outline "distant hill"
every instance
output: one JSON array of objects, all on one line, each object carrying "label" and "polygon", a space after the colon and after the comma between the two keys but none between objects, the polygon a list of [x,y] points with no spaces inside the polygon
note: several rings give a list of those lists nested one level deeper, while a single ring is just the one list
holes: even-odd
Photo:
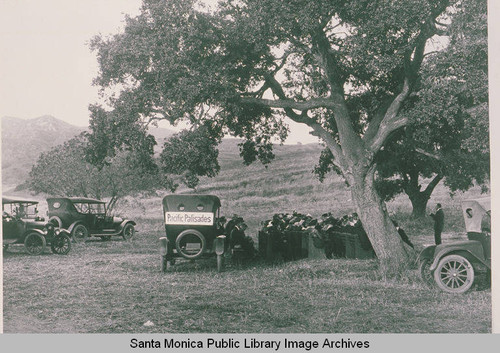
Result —
[{"label": "distant hill", "polygon": [[[33,165],[37,160],[40,154],[48,151],[52,148],[72,138],[86,129],[65,122],[52,116],[46,115],[32,119],[22,119],[14,117],[2,117],[1,121],[2,125],[2,183],[4,188],[8,189],[20,184],[25,181]],[[159,146],[163,145],[163,141],[174,133],[172,130],[161,128],[153,128],[149,131],[156,139]]]},{"label": "distant hill", "polygon": [[53,147],[62,143],[70,139],[84,130],[84,128],[75,126],[50,116],[43,116],[33,119],[23,119],[12,117],[2,117],[2,181],[3,185],[14,185],[22,183],[27,177],[32,165],[36,162],[40,153],[48,151]]}]

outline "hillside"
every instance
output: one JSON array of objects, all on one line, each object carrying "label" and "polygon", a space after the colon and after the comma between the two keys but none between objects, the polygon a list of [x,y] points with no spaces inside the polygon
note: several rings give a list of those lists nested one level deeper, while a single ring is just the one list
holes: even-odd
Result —
[{"label": "hillside", "polygon": [[40,153],[48,151],[53,147],[64,142],[78,134],[84,130],[84,128],[75,126],[50,116],[43,116],[33,119],[23,119],[11,117],[2,117],[2,179],[3,185],[16,185],[25,180],[32,166],[37,160]]},{"label": "hillside", "polygon": [[[245,166],[240,158],[236,139],[224,139],[219,148],[220,173],[214,178],[203,177],[195,191],[180,187],[176,193],[188,193],[213,194],[219,196],[222,202],[222,214],[230,218],[234,213],[243,217],[249,226],[248,234],[256,237],[262,222],[271,218],[274,213],[290,213],[294,211],[318,217],[323,213],[330,212],[337,217],[356,211],[349,188],[341,177],[331,172],[322,184],[312,172],[323,147],[318,144],[292,145],[275,146],[276,159],[266,168],[258,161],[249,166]],[[460,209],[461,200],[480,195],[480,188],[476,187],[464,193],[458,191],[452,198],[444,185],[440,183],[434,192],[428,205],[430,210],[438,201],[444,205],[446,216],[444,237],[449,237],[464,231],[464,225]],[[128,197],[120,202],[117,208],[117,212],[128,217],[138,217],[148,224],[152,223],[161,230],[162,216],[161,198],[168,193],[160,190],[157,197]],[[400,195],[386,204],[389,212],[407,231],[412,236],[423,234],[432,235],[432,219],[428,217],[417,220],[411,219],[411,203],[406,195]]]},{"label": "hillside", "polygon": [[[54,117],[47,115],[32,119],[22,119],[14,117],[2,117],[1,121],[2,139],[2,183],[4,188],[8,191],[18,185],[25,181],[33,165],[37,160],[40,154],[48,151],[52,148],[70,139],[85,130],[85,128],[72,125]],[[172,130],[161,128],[151,128],[150,132],[156,139],[158,144],[157,148],[162,145],[165,140],[174,133]]]},{"label": "hillside", "polygon": [[[219,149],[220,174],[213,178],[202,178],[196,191],[180,187],[176,193],[190,193],[194,192],[218,195],[222,201],[222,213],[228,217],[237,214],[243,217],[249,225],[251,234],[256,235],[262,221],[271,218],[274,213],[298,211],[317,217],[326,212],[331,212],[338,217],[355,210],[349,189],[341,177],[330,173],[322,184],[312,172],[323,147],[318,144],[291,145],[275,146],[275,160],[265,168],[259,161],[245,167],[239,154],[238,139],[223,139]],[[30,139],[29,134],[18,127],[18,135],[11,133],[13,124],[5,124],[2,133],[6,135],[4,143],[11,152],[2,151],[6,156],[2,165],[5,186],[7,180],[13,183],[22,181],[21,176],[27,175],[36,158],[29,151],[41,152],[41,147],[20,148],[17,152],[13,146],[35,146],[51,140],[37,142],[38,134]],[[158,190],[156,197],[127,197],[117,205],[117,212],[134,219],[138,217],[160,223],[162,218],[161,199],[167,192]],[[448,215],[446,229],[459,232],[464,226],[459,210],[460,200],[480,194],[477,187],[465,193],[457,192],[452,199],[446,189],[441,183],[436,189],[429,204],[431,208],[437,202],[444,203]],[[394,200],[388,203],[388,209],[402,225],[413,229],[415,233],[428,232],[432,225],[430,217],[418,222],[410,221],[411,206],[407,196],[401,195]],[[151,133],[158,139],[158,151],[166,138],[174,132],[166,129],[152,129]],[[64,122],[53,119],[41,119],[39,126],[45,126],[48,131],[54,131],[54,122],[60,122],[64,133]],[[27,161],[23,164],[12,165],[15,153],[19,153]],[[22,196],[26,196],[27,191],[15,192],[3,189],[8,194]],[[44,195],[34,196],[41,201],[41,209],[45,208]],[[9,123],[21,119],[4,119]],[[73,137],[67,132],[66,139]],[[50,136],[46,130],[43,136]],[[26,136],[24,142],[21,136]]]}]

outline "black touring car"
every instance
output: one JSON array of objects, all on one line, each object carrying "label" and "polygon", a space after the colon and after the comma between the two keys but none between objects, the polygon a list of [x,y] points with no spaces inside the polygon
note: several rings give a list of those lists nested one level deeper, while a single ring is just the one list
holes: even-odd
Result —
[{"label": "black touring car", "polygon": [[109,215],[104,201],[88,198],[73,197],[69,198],[51,198],[47,199],[49,211],[48,210],[49,221],[57,226],[68,229],[75,241],[84,241],[90,236],[99,237],[104,240],[108,240],[113,236],[122,236],[124,240],[129,240],[134,236],[136,223],[131,220]]},{"label": "black touring car", "polygon": [[71,241],[69,232],[64,229],[57,228],[52,222],[46,222],[43,218],[39,216],[37,207],[38,201],[7,197],[2,197],[3,220],[2,224],[3,228],[2,234],[4,251],[8,249],[9,245],[14,244],[24,244],[26,251],[32,255],[38,255],[43,253],[48,243],[53,253],[66,255],[71,249]]}]

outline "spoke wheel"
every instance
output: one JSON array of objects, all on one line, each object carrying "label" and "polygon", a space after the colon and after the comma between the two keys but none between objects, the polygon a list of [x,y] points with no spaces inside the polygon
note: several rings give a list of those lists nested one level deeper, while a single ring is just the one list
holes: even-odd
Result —
[{"label": "spoke wheel", "polygon": [[46,242],[45,237],[38,233],[31,233],[26,236],[24,244],[26,251],[31,255],[38,255],[42,254],[45,248],[46,244]]},{"label": "spoke wheel", "polygon": [[51,243],[51,248],[52,252],[57,254],[64,255],[68,254],[70,252],[71,248],[71,239],[68,235],[64,234],[59,234],[61,235],[56,236]]},{"label": "spoke wheel", "polygon": [[122,236],[124,240],[128,240],[132,239],[135,233],[135,229],[133,224],[129,223],[125,225],[122,231]]},{"label": "spoke wheel", "polygon": [[448,255],[441,259],[434,273],[434,279],[438,286],[443,290],[450,293],[464,293],[471,287],[474,281],[474,270],[469,260],[462,256],[458,255]]},{"label": "spoke wheel", "polygon": [[87,240],[88,236],[88,231],[86,227],[82,224],[79,224],[75,226],[72,232],[72,236],[74,241],[77,242],[84,242]]},{"label": "spoke wheel", "polygon": [[419,266],[419,273],[421,278],[425,285],[429,286],[433,286],[434,285],[434,281],[433,276],[430,270],[431,260],[429,259],[424,259],[420,261]]}]

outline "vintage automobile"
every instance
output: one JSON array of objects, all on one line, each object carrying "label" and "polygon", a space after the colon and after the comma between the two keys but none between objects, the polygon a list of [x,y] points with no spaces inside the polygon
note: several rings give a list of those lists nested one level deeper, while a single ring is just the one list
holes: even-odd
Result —
[{"label": "vintage automobile", "polygon": [[3,228],[2,234],[4,250],[7,250],[10,244],[24,244],[26,251],[32,255],[38,255],[43,253],[47,244],[49,244],[53,253],[65,255],[71,250],[71,241],[69,231],[55,227],[53,223],[49,222],[45,222],[44,218],[38,216],[37,201],[29,200],[18,198],[2,197],[3,220],[2,224]]},{"label": "vintage automobile", "polygon": [[134,236],[136,223],[133,221],[109,215],[104,201],[88,198],[73,197],[69,198],[47,198],[49,222],[59,227],[66,228],[71,234],[74,241],[79,242],[86,241],[89,236],[99,237],[103,240],[108,240],[113,236],[122,236],[124,240],[129,240]]},{"label": "vintage automobile", "polygon": [[467,233],[468,240],[457,241],[430,246],[424,249],[419,257],[419,268],[422,279],[429,284],[436,283],[440,289],[450,293],[463,293],[470,289],[474,282],[476,274],[481,273],[490,276],[491,266],[491,242],[490,219],[490,196],[471,200],[464,200],[461,205]]},{"label": "vintage automobile", "polygon": [[224,255],[228,246],[224,232],[224,222],[220,216],[220,200],[217,196],[209,195],[168,195],[163,198],[163,211],[165,225],[166,237],[160,238],[161,252],[161,268],[163,272],[167,271],[175,262],[176,258],[182,258],[192,260],[204,257],[217,256],[217,267],[218,271],[222,271],[224,264]]}]

